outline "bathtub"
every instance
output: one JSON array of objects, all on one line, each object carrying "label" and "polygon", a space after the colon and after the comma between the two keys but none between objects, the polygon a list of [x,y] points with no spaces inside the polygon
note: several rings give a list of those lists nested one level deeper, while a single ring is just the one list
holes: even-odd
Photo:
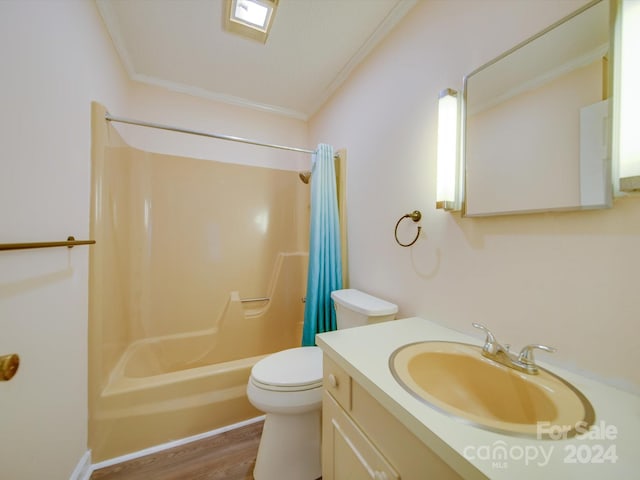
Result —
[{"label": "bathtub", "polygon": [[[133,344],[124,354],[98,399],[93,420],[94,424],[101,433],[101,444],[94,444],[92,454],[94,462],[110,459],[174,440],[188,437],[263,415],[249,403],[246,395],[246,386],[253,365],[269,353],[209,364],[206,357],[201,358],[197,366],[185,364],[181,358],[168,362],[165,353],[163,366],[156,355],[160,351],[178,351],[172,343],[182,343],[192,339],[165,338]],[[173,371],[161,373],[166,364],[173,365]],[[300,344],[282,345],[288,349]]]},{"label": "bathtub", "polygon": [[[246,396],[246,387],[253,365],[268,354],[300,345],[301,320],[304,306],[291,306],[283,295],[277,295],[263,306],[245,306],[236,292],[232,292],[222,321],[214,328],[202,331],[143,339],[132,343],[120,357],[97,401],[91,421],[100,433],[99,442],[92,445],[93,461],[102,461],[171,441],[191,436],[226,426],[261,415],[249,402]],[[258,335],[246,335],[257,329]]]},{"label": "bathtub", "polygon": [[261,415],[247,400],[245,390],[251,368],[263,355],[168,373],[136,378],[124,376],[111,381],[99,399],[94,420],[102,433],[102,444],[93,446],[92,456],[95,463],[164,443],[198,434]]}]

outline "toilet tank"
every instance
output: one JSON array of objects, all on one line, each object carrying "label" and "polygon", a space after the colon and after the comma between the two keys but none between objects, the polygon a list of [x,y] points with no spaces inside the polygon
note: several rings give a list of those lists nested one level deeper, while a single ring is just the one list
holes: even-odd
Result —
[{"label": "toilet tank", "polygon": [[333,299],[336,312],[336,320],[338,329],[348,328],[386,321],[394,319],[398,309],[397,305],[367,294],[355,289],[334,290],[331,294],[331,298]]}]

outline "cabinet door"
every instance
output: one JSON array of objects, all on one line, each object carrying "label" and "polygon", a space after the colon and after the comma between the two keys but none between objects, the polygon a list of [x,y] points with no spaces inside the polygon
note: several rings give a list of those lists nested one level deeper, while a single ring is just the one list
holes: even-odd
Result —
[{"label": "cabinet door", "polygon": [[324,391],[323,402],[323,480],[400,480],[400,476],[358,427],[346,414],[329,394]]}]

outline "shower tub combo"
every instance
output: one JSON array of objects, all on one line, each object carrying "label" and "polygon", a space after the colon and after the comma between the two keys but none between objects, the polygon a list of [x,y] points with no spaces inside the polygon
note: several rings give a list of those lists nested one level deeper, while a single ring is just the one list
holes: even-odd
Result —
[{"label": "shower tub combo", "polygon": [[104,118],[105,109],[94,103],[93,116],[91,233],[98,242],[90,254],[89,381],[89,440],[93,462],[99,462],[250,419],[262,415],[246,399],[246,387],[252,366],[267,354],[300,345],[306,287],[308,231],[308,187],[299,180],[297,172],[147,153],[127,146]]}]

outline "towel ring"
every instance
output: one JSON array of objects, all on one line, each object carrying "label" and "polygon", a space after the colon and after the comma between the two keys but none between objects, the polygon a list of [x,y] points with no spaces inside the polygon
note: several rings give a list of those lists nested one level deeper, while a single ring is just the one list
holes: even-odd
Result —
[{"label": "towel ring", "polygon": [[417,226],[417,232],[415,238],[409,243],[405,244],[399,241],[397,234],[397,230],[400,223],[406,218],[411,218],[415,222],[420,221],[422,216],[420,211],[416,210],[408,214],[403,215],[396,223],[394,233],[396,242],[403,247],[407,247],[411,246],[416,242],[420,235],[421,230],[421,226]]}]

